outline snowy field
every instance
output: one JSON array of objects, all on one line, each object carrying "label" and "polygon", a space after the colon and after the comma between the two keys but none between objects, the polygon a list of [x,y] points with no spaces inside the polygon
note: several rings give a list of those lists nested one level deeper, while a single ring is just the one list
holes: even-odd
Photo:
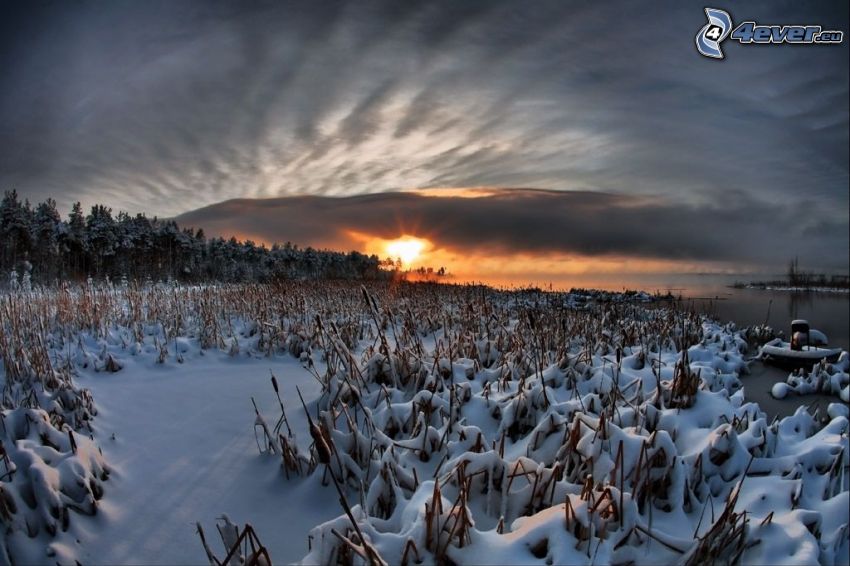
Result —
[{"label": "snowy field", "polygon": [[[268,369],[286,378],[287,408],[294,414],[300,409],[294,387],[297,383],[306,395],[317,396],[319,388],[294,358],[281,356],[278,360],[233,359],[226,353],[214,352],[178,367],[157,366],[153,360],[130,365],[116,375],[96,374],[80,378],[80,385],[91,388],[100,408],[96,429],[104,436],[103,447],[115,472],[114,490],[104,501],[104,512],[95,525],[89,526],[80,546],[81,563],[197,563],[206,560],[194,529],[196,520],[213,529],[214,519],[226,511],[236,522],[253,522],[277,562],[294,562],[306,553],[308,528],[338,514],[337,500],[329,490],[316,489],[317,478],[283,481],[277,459],[260,457],[251,431],[253,410],[250,399],[253,395],[263,409],[273,410]],[[298,419],[303,438],[308,438],[305,419]]]},{"label": "snowy field", "polygon": [[[0,478],[0,563],[197,564],[209,560],[196,526],[202,526],[209,552],[221,559],[248,522],[275,563],[484,563],[581,564],[735,561],[751,564],[846,564],[850,562],[848,412],[837,396],[824,425],[802,408],[794,416],[773,422],[746,397],[747,361],[772,331],[723,326],[693,314],[657,308],[644,294],[500,292],[485,288],[426,285],[292,282],[284,285],[233,285],[217,287],[74,288],[55,291],[20,291],[0,296],[0,351],[3,385]],[[849,359],[846,351],[835,364],[818,364],[810,374],[788,378],[798,392],[829,386],[836,395],[847,395]]]}]

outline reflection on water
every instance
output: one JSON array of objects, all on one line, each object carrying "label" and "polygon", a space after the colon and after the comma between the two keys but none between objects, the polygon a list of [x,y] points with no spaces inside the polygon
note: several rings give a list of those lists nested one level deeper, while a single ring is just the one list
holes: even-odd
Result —
[{"label": "reflection on water", "polygon": [[813,305],[814,297],[814,293],[788,293],[790,299],[788,303],[789,309],[788,313],[789,317],[793,319],[800,318],[799,313],[801,309],[808,309]]}]

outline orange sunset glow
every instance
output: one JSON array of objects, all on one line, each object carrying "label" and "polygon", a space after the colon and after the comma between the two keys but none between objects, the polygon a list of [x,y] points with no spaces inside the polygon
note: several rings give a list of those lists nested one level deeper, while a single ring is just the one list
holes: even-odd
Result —
[{"label": "orange sunset glow", "polygon": [[448,275],[446,279],[456,283],[481,282],[497,286],[514,287],[530,284],[568,289],[573,286],[582,286],[619,291],[624,286],[638,286],[652,274],[669,273],[687,274],[712,273],[721,274],[728,271],[729,266],[721,263],[695,262],[621,256],[595,256],[550,252],[531,253],[500,249],[492,249],[482,244],[480,248],[457,249],[441,241],[438,234],[423,235],[415,231],[403,232],[393,239],[363,232],[347,231],[338,246],[354,248],[363,253],[376,255],[383,260],[401,261],[403,271],[432,268],[435,272],[444,267]]},{"label": "orange sunset glow", "polygon": [[[301,242],[317,249],[354,250],[393,263],[388,269],[400,268],[407,278],[416,280],[420,269],[436,272],[443,268],[445,275],[441,275],[441,280],[456,283],[478,282],[505,287],[518,287],[529,285],[567,289],[574,287],[591,287],[610,290],[621,290],[625,287],[663,289],[663,274],[682,276],[705,274],[720,275],[756,269],[752,266],[719,261],[699,261],[632,256],[620,254],[592,255],[553,251],[519,251],[483,241],[461,248],[443,237],[438,229],[427,231],[414,223],[408,223],[393,234],[350,230],[322,233],[321,237]],[[274,240],[249,230],[235,231],[223,228],[217,231],[228,238],[232,235],[270,247]]]}]

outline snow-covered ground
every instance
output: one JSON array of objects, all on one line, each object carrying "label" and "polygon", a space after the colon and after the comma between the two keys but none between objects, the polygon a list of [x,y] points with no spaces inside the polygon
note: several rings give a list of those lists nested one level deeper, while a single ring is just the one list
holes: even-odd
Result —
[{"label": "snow-covered ground", "polygon": [[[85,290],[14,295],[1,303],[0,351],[4,364],[4,441],[12,460],[1,479],[0,516],[7,531],[0,562],[199,563],[207,559],[195,526],[199,522],[215,555],[226,555],[215,526],[222,514],[239,526],[250,523],[276,563],[452,561],[456,563],[668,563],[740,558],[745,563],[850,563],[847,406],[832,407],[824,428],[804,410],[773,424],[744,394],[749,332],[646,304],[647,298],[605,297],[605,301],[530,292],[502,293],[475,287],[331,283],[308,287],[293,285]],[[275,374],[289,424],[263,440],[262,423],[271,429],[281,414],[270,376]],[[841,384],[846,366],[820,365],[818,374]],[[295,387],[303,394],[316,427],[310,430]]]},{"label": "snow-covered ground", "polygon": [[318,385],[292,356],[254,359],[244,356],[234,359],[224,352],[210,352],[182,364],[158,365],[151,358],[128,364],[120,373],[84,373],[78,380],[80,385],[91,388],[100,408],[95,427],[113,473],[101,513],[95,520],[84,522],[78,557],[84,564],[197,564],[205,559],[195,526],[196,521],[214,532],[215,519],[225,513],[237,523],[251,522],[276,562],[294,562],[306,554],[309,528],[340,513],[333,490],[319,488],[319,476],[284,481],[278,458],[259,455],[253,433],[252,395],[262,410],[278,409],[269,379],[269,369],[278,376],[287,408],[303,438],[309,437],[294,385],[311,398],[318,394]]}]

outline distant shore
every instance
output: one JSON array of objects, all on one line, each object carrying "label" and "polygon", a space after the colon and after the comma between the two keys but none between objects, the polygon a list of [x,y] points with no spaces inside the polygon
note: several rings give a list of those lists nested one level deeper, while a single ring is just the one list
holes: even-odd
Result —
[{"label": "distant shore", "polygon": [[831,280],[820,280],[804,283],[792,282],[781,280],[774,281],[734,282],[731,287],[739,289],[755,289],[775,291],[800,292],[831,293],[850,293],[850,282],[845,278],[835,278]]}]

